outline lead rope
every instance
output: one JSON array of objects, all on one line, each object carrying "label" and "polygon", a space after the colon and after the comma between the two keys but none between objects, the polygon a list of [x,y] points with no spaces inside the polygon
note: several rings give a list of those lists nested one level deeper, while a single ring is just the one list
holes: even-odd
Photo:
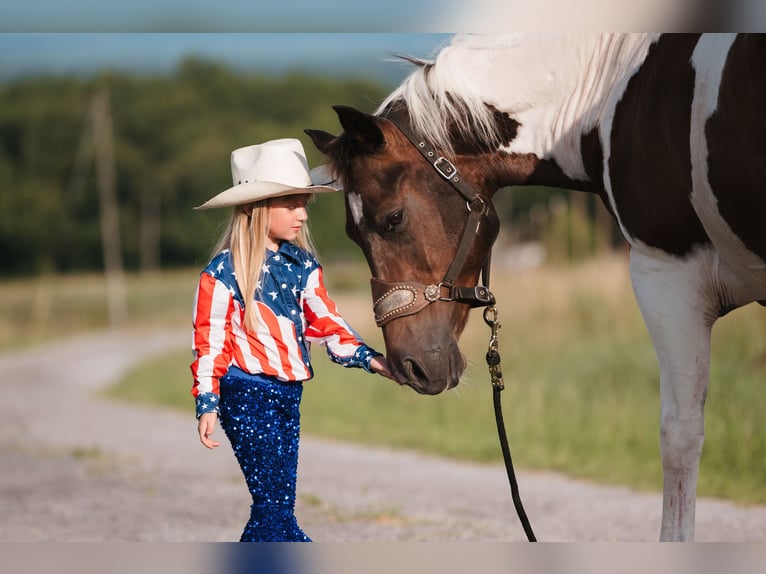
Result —
[{"label": "lead rope", "polygon": [[[537,540],[525,511],[521,500],[510,451],[502,413],[501,392],[505,387],[501,366],[501,359],[498,349],[498,334],[501,324],[498,320],[498,315],[496,306],[492,305],[485,308],[483,314],[484,321],[490,328],[491,332],[486,359],[493,391],[493,402],[498,435],[515,508],[519,519],[529,542],[536,542]],[[485,287],[489,288],[489,258],[483,269]]]}]

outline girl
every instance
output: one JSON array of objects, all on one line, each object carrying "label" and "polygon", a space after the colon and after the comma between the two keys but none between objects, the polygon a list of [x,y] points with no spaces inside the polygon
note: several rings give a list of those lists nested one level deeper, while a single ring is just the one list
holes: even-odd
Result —
[{"label": "girl", "polygon": [[244,474],[253,501],[250,518],[242,534],[241,541],[311,541],[298,525],[294,514],[299,436],[299,409],[303,382],[313,376],[309,352],[310,341],[325,345],[330,359],[346,367],[359,367],[391,378],[385,357],[366,345],[339,314],[324,285],[322,269],[315,256],[306,224],[306,205],[313,193],[335,191],[329,187],[313,185],[302,145],[298,139],[281,139],[235,150],[231,157],[233,185],[196,209],[234,206],[231,220],[214,253],[214,257],[201,274],[195,298],[192,375],[194,380],[192,393],[196,400],[199,439],[209,449],[220,445],[211,438],[218,418]]}]

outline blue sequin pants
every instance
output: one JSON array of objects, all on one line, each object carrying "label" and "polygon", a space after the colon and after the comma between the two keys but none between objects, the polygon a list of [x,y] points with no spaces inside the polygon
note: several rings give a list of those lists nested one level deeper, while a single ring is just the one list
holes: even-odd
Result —
[{"label": "blue sequin pants", "polygon": [[239,541],[268,542],[311,541],[298,525],[294,512],[300,428],[300,404],[303,388],[302,383],[284,383],[265,375],[251,375],[234,367],[220,380],[220,415],[221,425],[232,446],[252,497],[251,515]]}]

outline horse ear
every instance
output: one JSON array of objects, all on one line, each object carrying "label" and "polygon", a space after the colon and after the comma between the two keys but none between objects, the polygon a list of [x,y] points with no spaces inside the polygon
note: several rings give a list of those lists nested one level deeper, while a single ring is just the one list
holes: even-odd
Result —
[{"label": "horse ear", "polygon": [[371,115],[359,111],[351,107],[343,106],[333,106],[333,107],[352,145],[357,152],[364,153],[373,153],[380,150],[385,143],[384,134]]},{"label": "horse ear", "polygon": [[329,151],[337,139],[337,137],[325,131],[319,130],[305,129],[304,131],[311,139],[319,151],[326,155],[329,155]]}]

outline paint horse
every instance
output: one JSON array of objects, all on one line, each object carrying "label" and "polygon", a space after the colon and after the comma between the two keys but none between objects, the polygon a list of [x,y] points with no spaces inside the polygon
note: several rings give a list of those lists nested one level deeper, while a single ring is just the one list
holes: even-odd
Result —
[{"label": "paint horse", "polygon": [[711,329],[716,319],[731,310],[766,297],[766,36],[732,35],[629,35],[456,37],[430,61],[410,59],[417,67],[371,116],[346,107],[335,107],[344,131],[337,137],[322,131],[306,130],[345,189],[348,235],[361,246],[371,269],[376,313],[396,380],[422,393],[436,394],[457,384],[466,363],[456,344],[471,307],[482,304],[482,293],[471,294],[498,231],[491,198],[500,187],[529,184],[552,186],[598,194],[630,244],[630,272],[633,288],[659,361],[661,396],[661,450],[664,478],[661,540],[693,540],[697,475],[704,435],[703,412],[709,375]]}]

